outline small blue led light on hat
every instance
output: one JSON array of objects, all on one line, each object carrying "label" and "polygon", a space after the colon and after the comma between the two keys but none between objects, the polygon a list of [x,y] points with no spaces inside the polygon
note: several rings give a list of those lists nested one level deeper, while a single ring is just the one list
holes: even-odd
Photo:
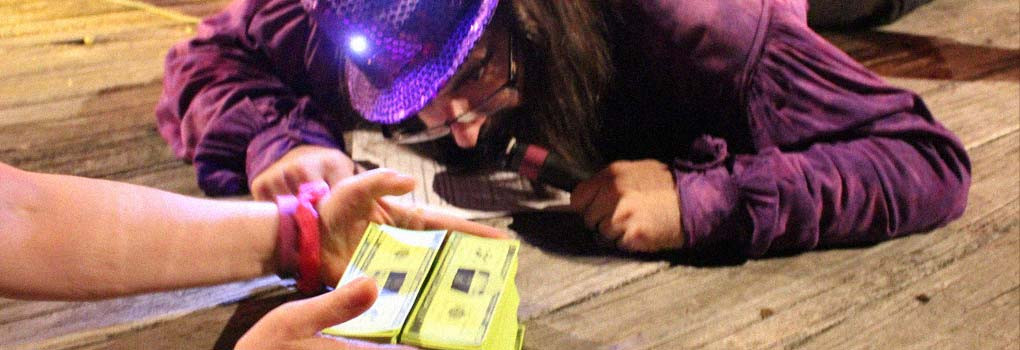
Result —
[{"label": "small blue led light on hat", "polygon": [[349,47],[352,52],[358,54],[362,54],[366,52],[368,48],[368,42],[364,35],[354,35],[350,37],[348,44]]}]

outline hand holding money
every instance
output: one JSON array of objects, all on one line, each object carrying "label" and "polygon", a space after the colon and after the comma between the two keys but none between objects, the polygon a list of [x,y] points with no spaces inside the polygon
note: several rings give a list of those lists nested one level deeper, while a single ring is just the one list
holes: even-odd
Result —
[{"label": "hand holding money", "polygon": [[261,319],[239,340],[235,348],[240,350],[247,349],[357,349],[365,350],[381,349],[414,349],[410,347],[386,346],[375,346],[316,336],[322,328],[339,323],[346,322],[362,313],[370,307],[376,299],[377,289],[371,279],[365,278],[353,282],[329,293],[315,297],[285,304],[273,310]]},{"label": "hand holding money", "polygon": [[388,169],[375,169],[342,180],[333,187],[329,196],[323,198],[318,206],[323,236],[321,240],[322,274],[323,281],[330,285],[335,285],[341,276],[369,223],[375,222],[393,226],[417,230],[438,228],[449,229],[486,237],[506,237],[505,233],[495,228],[454,217],[387,200],[384,196],[400,196],[414,189],[415,181],[411,178]]}]

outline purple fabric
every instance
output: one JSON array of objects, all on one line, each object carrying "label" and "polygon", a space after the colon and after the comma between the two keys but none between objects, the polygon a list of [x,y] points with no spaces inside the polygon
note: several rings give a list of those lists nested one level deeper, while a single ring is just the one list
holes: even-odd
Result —
[{"label": "purple fabric", "polygon": [[[610,23],[618,83],[606,98],[607,113],[603,151],[613,159],[656,158],[672,164],[678,186],[687,250],[703,252],[721,249],[748,256],[807,250],[815,247],[866,243],[941,226],[962,214],[970,181],[970,161],[958,140],[934,120],[917,94],[890,86],[806,27],[806,4],[801,0],[717,1],[658,0],[623,3],[631,6],[620,10],[622,21]],[[310,23],[298,0],[237,0],[224,12],[205,20],[196,39],[175,46],[167,57],[165,90],[156,112],[161,132],[179,157],[194,161],[201,187],[210,195],[243,192],[250,178],[297,145],[308,143],[340,147],[340,130],[351,125],[353,113],[340,84],[344,63],[331,43]]]}]

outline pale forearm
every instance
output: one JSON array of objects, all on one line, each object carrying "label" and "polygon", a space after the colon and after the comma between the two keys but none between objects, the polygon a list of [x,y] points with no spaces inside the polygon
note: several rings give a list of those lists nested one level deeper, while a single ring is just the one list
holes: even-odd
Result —
[{"label": "pale forearm", "polygon": [[254,277],[272,272],[277,222],[275,206],[269,203],[216,201],[193,198],[134,185],[66,176],[37,174],[5,170],[3,183],[0,187],[0,227],[5,253],[0,255],[0,266],[5,272],[0,278],[0,292],[9,296],[28,298],[89,299],[151,291],[217,283]]}]

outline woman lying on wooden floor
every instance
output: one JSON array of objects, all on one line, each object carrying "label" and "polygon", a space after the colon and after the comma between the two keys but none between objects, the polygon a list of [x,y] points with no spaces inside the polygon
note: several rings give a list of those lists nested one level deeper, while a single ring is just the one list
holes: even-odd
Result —
[{"label": "woman lying on wooden floor", "polygon": [[[487,151],[501,154],[510,138],[558,153],[570,167],[597,173],[571,190],[571,208],[590,230],[625,251],[752,258],[828,247],[867,244],[942,226],[963,214],[970,182],[970,160],[958,139],[935,119],[918,94],[892,86],[808,27],[808,0],[613,1],[483,0],[453,2],[437,0],[236,0],[222,12],[205,19],[194,38],[171,48],[166,61],[163,93],[156,111],[160,131],[178,156],[194,163],[200,187],[212,196],[251,192],[257,200],[295,191],[295,184],[311,180],[338,181],[355,173],[343,135],[363,122],[376,123],[395,143],[446,141],[450,158],[466,159],[464,167],[484,169],[492,166]],[[864,1],[811,1],[820,11],[830,4],[832,21],[816,16],[819,25],[840,26],[845,18],[893,18],[924,0],[868,0]],[[842,2],[861,13],[840,11]]]}]

